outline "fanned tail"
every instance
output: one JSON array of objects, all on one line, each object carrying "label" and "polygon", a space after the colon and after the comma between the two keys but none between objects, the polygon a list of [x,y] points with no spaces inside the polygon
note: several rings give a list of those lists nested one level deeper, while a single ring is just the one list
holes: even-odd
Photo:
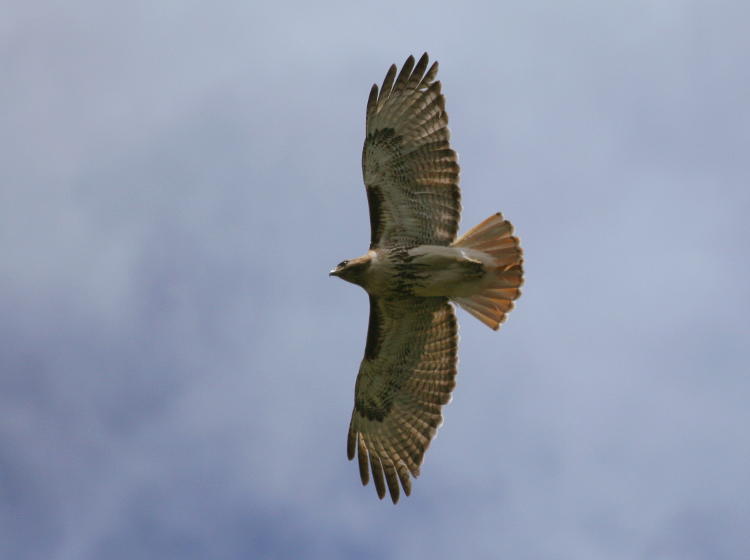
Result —
[{"label": "fanned tail", "polygon": [[466,248],[481,251],[492,258],[492,264],[487,267],[490,281],[486,287],[478,293],[470,296],[454,298],[454,302],[495,331],[506,318],[506,314],[514,307],[513,301],[520,296],[520,287],[523,283],[522,252],[518,238],[512,235],[513,227],[511,223],[503,218],[502,213],[497,213],[471,229],[453,243],[452,246]]}]

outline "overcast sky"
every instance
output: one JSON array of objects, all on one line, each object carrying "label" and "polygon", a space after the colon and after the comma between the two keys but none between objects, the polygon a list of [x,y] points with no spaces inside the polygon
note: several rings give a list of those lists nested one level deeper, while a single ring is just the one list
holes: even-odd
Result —
[{"label": "overcast sky", "polygon": [[[750,64],[750,4],[741,1],[399,2],[276,2],[20,2],[5,2],[0,31],[0,557],[14,560],[435,558],[735,560],[750,557],[750,249]],[[526,288],[508,322],[496,334],[462,311],[458,387],[410,497],[394,506],[360,484],[356,466],[344,454],[355,377],[365,342],[368,302],[361,289],[326,275],[332,265],[366,251],[370,231],[360,165],[366,95],[391,64],[426,51],[439,62],[452,136],[460,158],[464,230],[500,210],[514,223],[525,250]]]}]

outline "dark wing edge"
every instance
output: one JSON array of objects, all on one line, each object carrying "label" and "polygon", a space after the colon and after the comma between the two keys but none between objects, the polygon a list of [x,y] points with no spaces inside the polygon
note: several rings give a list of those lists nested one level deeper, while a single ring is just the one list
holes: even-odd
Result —
[{"label": "dark wing edge", "polygon": [[425,52],[416,64],[413,56],[408,57],[397,76],[397,66],[391,65],[380,88],[375,83],[370,92],[366,113],[366,135],[362,157],[363,175],[369,204],[371,227],[371,248],[405,246],[424,244],[448,245],[456,238],[460,216],[459,166],[456,153],[450,148],[447,116],[440,81],[435,81],[439,65],[435,61],[428,69],[429,57]]},{"label": "dark wing edge", "polygon": [[448,403],[455,384],[457,353],[457,323],[453,306],[445,298],[411,298],[392,300],[370,296],[371,309],[366,352],[361,365],[355,389],[355,404],[347,436],[347,454],[350,461],[357,455],[362,484],[367,486],[371,473],[379,499],[384,498],[387,488],[394,504],[398,502],[401,487],[407,496],[411,493],[411,476],[417,477],[426,451],[442,422],[441,407]]}]

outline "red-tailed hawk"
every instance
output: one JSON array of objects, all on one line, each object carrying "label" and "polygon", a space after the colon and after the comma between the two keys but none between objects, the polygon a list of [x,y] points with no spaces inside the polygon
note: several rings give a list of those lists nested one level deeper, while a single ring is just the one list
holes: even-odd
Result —
[{"label": "red-tailed hawk", "polygon": [[370,316],[365,350],[355,387],[355,403],[348,434],[347,451],[350,461],[357,454],[362,484],[367,485],[371,470],[378,496],[383,499],[387,486],[394,504],[399,500],[399,481],[407,496],[411,492],[411,476],[418,476],[423,456],[442,421],[441,407],[448,402],[455,383],[457,356],[457,322],[451,302],[455,302],[492,329],[497,329],[519,296],[522,282],[522,251],[511,224],[497,212],[456,240],[460,211],[459,169],[456,153],[450,148],[448,122],[440,82],[435,80],[438,62],[429,67],[426,52],[417,63],[411,55],[398,74],[395,64],[390,67],[380,88],[373,84],[366,108],[366,132],[362,163],[371,221],[371,243],[366,255],[340,263],[330,274],[361,286],[370,294]]}]

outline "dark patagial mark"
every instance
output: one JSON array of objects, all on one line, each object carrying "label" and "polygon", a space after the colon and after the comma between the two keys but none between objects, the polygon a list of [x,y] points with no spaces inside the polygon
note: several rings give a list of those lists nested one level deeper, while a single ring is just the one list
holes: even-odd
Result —
[{"label": "dark patagial mark", "polygon": [[[372,173],[376,177],[385,175],[388,170],[380,169],[381,162],[367,156],[369,150],[379,147],[390,152],[390,160],[396,158],[400,155],[398,146],[404,139],[400,136],[396,136],[394,128],[382,128],[367,135],[363,148],[362,159],[363,173],[365,169],[365,163],[367,159],[368,174]],[[383,233],[383,206],[385,197],[380,185],[375,182],[366,185],[371,227],[371,241],[370,248],[374,248],[379,243]]]},{"label": "dark patagial mark", "polygon": [[383,222],[382,207],[384,198],[381,189],[376,185],[366,187],[369,210],[371,230],[371,238],[370,249],[376,248],[383,234]]},{"label": "dark patagial mark", "polygon": [[370,309],[368,330],[364,357],[367,361],[376,359],[382,344],[382,331],[383,315],[376,297],[370,295]]}]

